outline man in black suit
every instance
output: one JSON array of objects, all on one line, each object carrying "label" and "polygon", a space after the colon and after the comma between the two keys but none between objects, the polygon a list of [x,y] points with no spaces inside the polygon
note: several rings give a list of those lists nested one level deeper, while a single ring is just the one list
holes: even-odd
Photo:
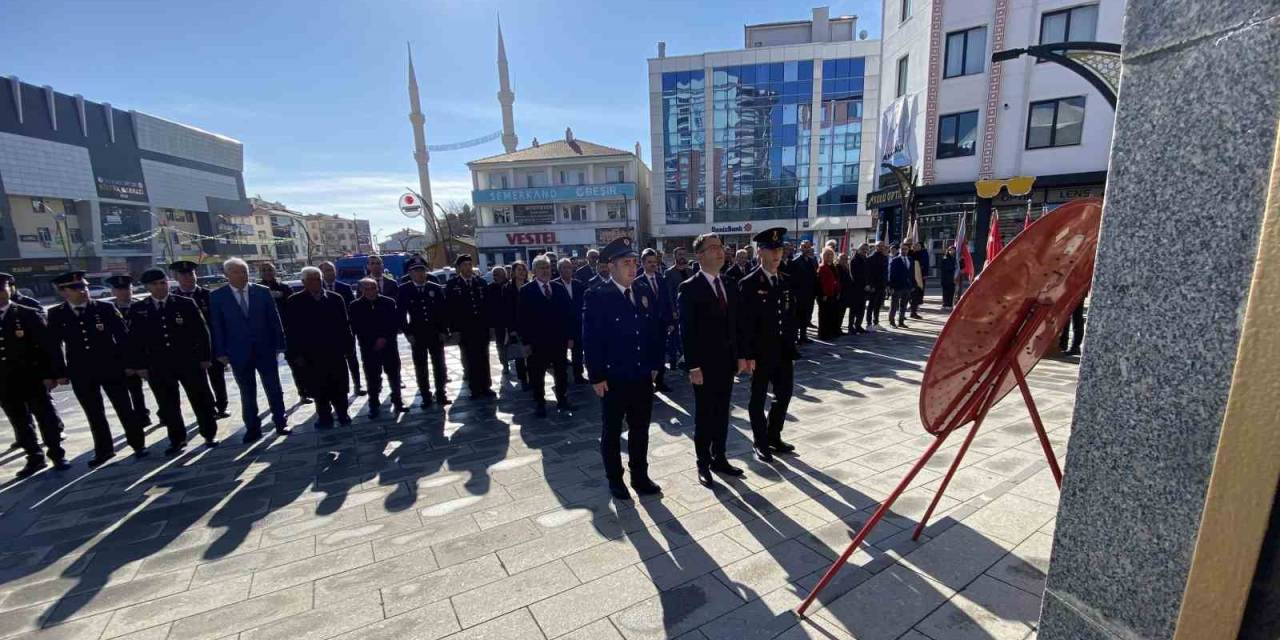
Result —
[{"label": "man in black suit", "polygon": [[[794,373],[793,364],[796,354],[793,300],[786,277],[777,271],[782,251],[782,239],[786,232],[785,227],[776,227],[757,234],[753,239],[757,243],[760,266],[739,282],[741,317],[737,332],[741,351],[752,374],[751,393],[748,408],[753,434],[753,445],[757,459],[767,463],[773,461],[772,452],[785,453],[793,451],[794,447],[782,441],[781,432],[793,390]],[[769,386],[773,387],[774,401],[767,415],[763,412]]]},{"label": "man in black suit", "polygon": [[592,249],[586,253],[586,263],[577,269],[574,273],[574,279],[579,281],[585,283],[598,276],[599,251]]},{"label": "man in black suit", "polygon": [[114,442],[107,419],[102,395],[106,395],[123,427],[128,442],[137,457],[147,456],[143,426],[135,413],[127,391],[125,357],[127,333],[122,317],[113,304],[89,299],[83,271],[72,271],[56,277],[53,282],[65,302],[49,311],[49,342],[53,373],[59,384],[70,384],[87,417],[94,444],[95,456],[88,465],[93,469],[114,457]]},{"label": "man in black suit", "polygon": [[314,267],[304,267],[302,271],[303,291],[292,295],[286,304],[285,327],[288,360],[296,372],[301,374],[316,403],[317,415],[316,428],[323,429],[332,427],[335,418],[340,425],[350,425],[346,361],[347,355],[354,347],[346,304],[338,294],[323,289],[321,270]]},{"label": "man in black suit", "polygon": [[[64,426],[54,406],[50,389],[45,387],[42,392],[34,395],[28,405],[33,418],[39,425],[39,430],[42,436],[46,433],[57,434],[60,442],[64,430]],[[47,322],[47,315],[43,306],[38,300],[21,294],[17,288],[16,281],[11,274],[6,283],[0,282],[0,286],[7,289],[11,303],[31,308],[43,319]],[[17,449],[22,446],[15,440],[10,449]]]},{"label": "man in black suit", "polygon": [[[14,431],[16,444],[25,452],[27,459],[25,466],[17,473],[17,478],[25,478],[46,467],[47,463],[33,424],[32,415],[37,412],[35,405],[54,384],[51,358],[46,348],[47,330],[44,317],[33,308],[15,303],[11,297],[13,276],[7,273],[0,273],[0,404]],[[61,443],[59,423],[39,421],[39,430],[48,452],[48,456],[58,470],[69,469]]]},{"label": "man in black suit", "polygon": [[491,398],[497,396],[491,387],[489,344],[490,319],[486,315],[485,290],[486,284],[483,279],[475,275],[472,256],[463,253],[454,260],[458,275],[446,284],[445,302],[448,309],[449,327],[459,334],[459,347],[463,361],[468,385],[472,398]]},{"label": "man in black suit", "polygon": [[379,285],[379,291],[380,295],[387,296],[394,300],[397,298],[399,286],[394,278],[389,274],[384,271],[384,264],[380,255],[369,255],[366,260],[366,271],[368,276],[373,278]]},{"label": "man in black suit", "polygon": [[[355,295],[351,286],[336,279],[336,267],[332,262],[326,261],[318,265],[321,271],[324,289],[338,294],[346,305],[350,305],[355,299]],[[360,369],[355,350],[351,351],[347,358],[347,365],[355,391],[355,395],[360,396],[367,395],[361,384]]]},{"label": "man in black suit", "polygon": [[803,241],[801,245],[800,253],[792,260],[787,271],[796,300],[795,311],[797,315],[796,327],[799,344],[810,342],[807,329],[811,324],[818,284],[817,273],[818,264],[814,257],[812,244],[808,241]]},{"label": "man in black suit", "polygon": [[133,302],[129,310],[129,367],[137,376],[148,380],[157,399],[158,413],[166,427],[170,444],[165,454],[174,455],[182,451],[187,443],[187,432],[180,405],[179,386],[184,390],[197,419],[199,431],[208,447],[217,447],[217,426],[213,396],[209,387],[207,371],[214,361],[208,325],[195,300],[175,294],[171,295],[167,279],[161,269],[149,269],[139,278],[148,288],[150,297]]},{"label": "man in black suit", "polygon": [[553,282],[564,288],[570,299],[571,305],[571,310],[569,326],[571,365],[575,383],[586,383],[587,379],[584,373],[584,368],[582,332],[582,318],[586,288],[585,284],[573,278],[574,271],[572,261],[567,258],[562,258],[557,265],[560,278]]},{"label": "man in black suit", "polygon": [[[210,296],[212,292],[207,288],[198,285],[195,273],[197,267],[196,263],[189,261],[175,261],[168,266],[178,284],[177,290],[170,292],[174,295],[188,298],[194,301],[206,323],[206,329],[211,332]],[[228,397],[225,376],[226,366],[214,359],[206,372],[213,395],[216,417],[220,419],[230,417],[228,411]]]},{"label": "man in black suit", "polygon": [[537,256],[532,263],[534,279],[520,288],[517,309],[517,331],[531,351],[528,361],[528,374],[538,417],[546,417],[544,378],[549,366],[552,370],[558,410],[565,411],[574,409],[567,399],[567,378],[565,352],[574,342],[570,332],[572,325],[573,303],[564,287],[551,285],[551,262],[544,256]]},{"label": "man in black suit", "polygon": [[[667,338],[676,331],[671,295],[659,270],[661,263],[659,254],[652,248],[646,248],[641,254],[642,271],[636,279],[634,285],[637,290],[648,294],[655,302],[655,314],[661,326],[661,339],[665,347]],[[667,393],[673,391],[665,382],[665,367],[660,367],[654,379],[654,391]]]},{"label": "man in black suit", "polygon": [[349,305],[350,323],[360,349],[369,396],[368,407],[370,419],[377,419],[380,415],[381,377],[385,373],[394,414],[405,412],[400,387],[401,362],[398,349],[397,335],[402,329],[403,320],[395,300],[379,294],[379,283],[369,276],[360,281],[360,297]]},{"label": "man in black suit", "polygon": [[888,270],[889,256],[887,243],[879,241],[875,246],[870,256],[868,256],[866,265],[870,289],[866,310],[866,327],[868,331],[878,330],[880,314],[885,298],[888,287]]},{"label": "man in black suit", "polygon": [[714,486],[711,470],[734,477],[743,475],[744,471],[731,465],[726,456],[726,445],[731,396],[735,372],[746,372],[746,359],[740,357],[737,341],[737,293],[726,286],[719,274],[726,255],[720,239],[715,233],[706,233],[695,239],[694,248],[701,271],[680,285],[678,291],[679,318],[684,349],[685,365],[694,386],[695,404],[695,446],[699,482],[708,487]]},{"label": "man in black suit", "polygon": [[724,270],[723,274],[733,288],[737,288],[738,282],[748,274],[752,269],[746,249],[738,249],[734,255],[733,263]]},{"label": "man in black suit", "polygon": [[424,407],[431,405],[431,393],[430,374],[434,371],[435,399],[442,407],[451,403],[446,394],[446,382],[447,376],[444,349],[445,336],[448,332],[448,313],[445,287],[430,280],[425,261],[418,256],[413,256],[405,264],[411,280],[400,285],[396,307],[396,315],[400,322],[401,328],[411,346],[411,352],[417,383]]},{"label": "man in black suit", "polygon": [[[268,261],[259,266],[260,284],[268,289],[273,300],[276,304],[278,313],[284,323],[287,301],[294,293],[291,287],[277,279],[276,266]],[[289,365],[294,383],[299,395],[299,402],[303,404],[311,404],[313,400],[313,395],[307,384],[308,377],[290,362]],[[286,334],[289,327],[285,326]]]}]

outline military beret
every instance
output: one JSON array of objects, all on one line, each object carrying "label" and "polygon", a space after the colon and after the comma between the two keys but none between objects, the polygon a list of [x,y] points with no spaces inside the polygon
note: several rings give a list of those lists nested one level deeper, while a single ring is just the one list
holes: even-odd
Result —
[{"label": "military beret", "polygon": [[169,269],[181,273],[188,273],[193,272],[197,269],[198,265],[194,262],[187,260],[173,261],[169,266]]},{"label": "military beret", "polygon": [[632,240],[628,237],[623,236],[615,239],[599,251],[599,259],[607,262],[611,262],[616,259],[635,256],[636,252],[632,245]]},{"label": "military beret", "polygon": [[786,231],[786,227],[775,227],[762,231],[754,236],[753,240],[759,248],[770,249],[774,249],[783,248]]},{"label": "military beret", "polygon": [[154,269],[149,269],[143,272],[140,277],[140,282],[147,284],[157,281],[166,280],[166,276],[163,270],[152,268]]},{"label": "military beret", "polygon": [[76,270],[63,273],[53,278],[52,283],[56,286],[63,286],[74,282],[83,278],[86,272],[81,270]]},{"label": "military beret", "polygon": [[133,282],[132,277],[126,274],[114,275],[106,279],[105,278],[105,283],[112,288],[123,289],[130,288]]}]

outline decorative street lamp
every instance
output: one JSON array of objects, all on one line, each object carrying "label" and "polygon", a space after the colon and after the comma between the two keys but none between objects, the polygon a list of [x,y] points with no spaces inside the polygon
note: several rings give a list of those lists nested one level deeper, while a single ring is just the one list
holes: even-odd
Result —
[{"label": "decorative street lamp", "polygon": [[1010,49],[993,53],[991,58],[993,63],[1017,59],[1023,55],[1031,55],[1041,60],[1053,62],[1070,70],[1085,79],[1107,100],[1114,110],[1116,105],[1121,73],[1121,45],[1114,43],[1086,41],[1041,44],[1022,48]]},{"label": "decorative street lamp", "polygon": [[883,161],[880,166],[888,170],[897,178],[899,191],[903,209],[904,233],[915,223],[916,214],[914,204],[914,179],[911,165],[897,166]]}]

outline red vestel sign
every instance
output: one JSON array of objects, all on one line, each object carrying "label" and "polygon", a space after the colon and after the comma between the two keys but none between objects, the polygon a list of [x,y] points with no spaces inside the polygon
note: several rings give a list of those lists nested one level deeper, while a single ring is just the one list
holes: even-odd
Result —
[{"label": "red vestel sign", "polygon": [[507,240],[509,245],[533,245],[554,244],[557,242],[555,232],[536,232],[532,233],[507,233]]}]

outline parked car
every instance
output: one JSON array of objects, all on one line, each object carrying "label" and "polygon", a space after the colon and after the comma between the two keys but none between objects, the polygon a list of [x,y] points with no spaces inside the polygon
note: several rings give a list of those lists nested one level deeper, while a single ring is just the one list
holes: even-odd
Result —
[{"label": "parked car", "polygon": [[111,288],[99,285],[88,285],[88,293],[90,298],[97,299],[108,298],[112,296]]},{"label": "parked car", "polygon": [[205,276],[201,276],[197,278],[197,284],[210,289],[216,289],[224,285],[228,282],[227,278],[223,275],[209,275]]},{"label": "parked car", "polygon": [[291,280],[283,280],[284,284],[288,285],[291,288],[292,292],[297,293],[303,291],[303,286],[300,280],[295,279]]}]

